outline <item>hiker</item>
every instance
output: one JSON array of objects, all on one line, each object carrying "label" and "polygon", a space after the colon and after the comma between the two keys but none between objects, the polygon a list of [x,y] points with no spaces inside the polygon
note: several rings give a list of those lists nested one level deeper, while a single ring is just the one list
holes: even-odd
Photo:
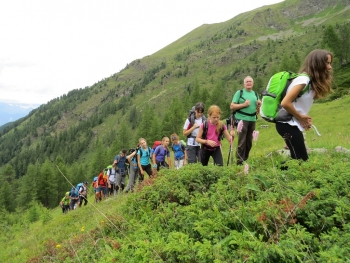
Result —
[{"label": "hiker", "polygon": [[[167,169],[171,166],[170,159],[170,154],[168,146],[169,144],[169,138],[167,137],[163,137],[160,145],[156,147],[152,155],[153,169],[157,171],[157,173],[160,169],[161,168],[167,168]],[[166,158],[167,160],[169,162],[166,162]]]},{"label": "hiker", "polygon": [[70,198],[69,196],[70,192],[66,192],[65,195],[60,202],[60,205],[62,209],[62,212],[65,213],[63,214],[68,213],[69,209]]},{"label": "hiker", "polygon": [[100,201],[100,193],[96,190],[98,190],[98,176],[95,176],[93,179],[93,181],[91,185],[92,186],[94,190],[95,202],[96,203]]},{"label": "hiker", "polygon": [[210,156],[214,159],[214,165],[223,166],[223,158],[221,148],[221,137],[225,136],[229,143],[231,139],[231,135],[234,136],[234,131],[228,132],[226,125],[220,120],[221,114],[221,109],[216,105],[211,105],[208,110],[208,120],[201,124],[196,138],[197,142],[202,144],[201,154],[202,154],[201,158],[201,162],[203,166],[207,166]]},{"label": "hiker", "polygon": [[[309,111],[315,99],[323,98],[332,91],[331,85],[332,81],[332,66],[333,56],[329,51],[317,49],[310,52],[306,57],[299,71],[301,73],[306,73],[308,76],[299,76],[294,79],[289,86],[286,94],[281,103],[281,105],[285,111],[292,115],[292,119],[289,121],[276,121],[276,130],[284,140],[290,151],[291,159],[301,159],[305,161],[308,159],[307,151],[302,131],[309,130],[312,126],[312,118],[308,114]],[[308,84],[310,89],[298,98],[299,95]]]},{"label": "hiker", "polygon": [[113,161],[112,167],[108,168],[107,172],[108,184],[108,195],[110,196],[115,195],[116,184],[115,184],[117,169],[116,163],[114,162]]},{"label": "hiker", "polygon": [[187,143],[186,141],[187,146],[186,148],[187,152],[188,164],[199,162],[201,161],[200,146],[200,144],[196,141],[196,137],[198,133],[199,127],[206,118],[205,118],[203,114],[204,112],[204,105],[202,102],[198,102],[194,107],[194,111],[186,120],[183,129],[183,135],[187,137]]},{"label": "hiker", "polygon": [[117,194],[120,189],[121,191],[124,189],[125,185],[127,171],[126,162],[126,155],[127,151],[126,149],[122,149],[122,151],[115,157],[114,162],[116,168],[116,172],[115,185],[116,192]]},{"label": "hiker", "polygon": [[100,199],[100,201],[101,201],[106,198],[107,194],[107,183],[104,177],[104,170],[102,170],[98,176],[98,180],[97,178],[98,184],[98,188],[96,192]]},{"label": "hiker", "polygon": [[139,149],[139,145],[136,145],[138,146],[134,149],[131,149],[126,157],[129,163],[129,179],[128,184],[123,192],[128,193],[129,191],[133,191],[136,181],[138,177],[138,171],[137,156],[137,152]]},{"label": "hiker", "polygon": [[88,202],[87,197],[87,188],[88,182],[84,181],[83,183],[78,190],[79,196],[78,207],[82,207],[81,206],[84,200],[84,206],[86,206]]},{"label": "hiker", "polygon": [[253,90],[254,82],[252,77],[248,76],[244,78],[244,89],[237,91],[234,95],[232,101],[230,105],[230,109],[236,111],[235,116],[236,122],[242,120],[243,124],[241,132],[238,133],[238,142],[236,154],[237,161],[237,165],[242,165],[244,161],[248,159],[250,151],[252,147],[253,136],[252,135],[255,128],[257,117],[256,113],[257,111],[257,107],[261,107],[261,101],[257,95],[257,93]]},{"label": "hiker", "polygon": [[186,165],[187,159],[187,155],[186,146],[180,141],[179,136],[175,133],[170,136],[172,143],[172,149],[174,153],[174,165],[175,169],[179,169],[183,166]]},{"label": "hiker", "polygon": [[69,203],[70,209],[71,210],[75,210],[78,202],[79,200],[79,196],[78,191],[76,191],[75,187],[72,187],[70,193],[69,192],[70,201],[70,205]]},{"label": "hiker", "polygon": [[140,182],[142,182],[144,178],[144,172],[146,172],[150,178],[151,177],[154,176],[153,175],[150,159],[152,157],[151,152],[152,152],[151,148],[147,145],[147,141],[143,138],[140,138],[139,141],[140,147],[137,153],[137,161],[139,170]]}]

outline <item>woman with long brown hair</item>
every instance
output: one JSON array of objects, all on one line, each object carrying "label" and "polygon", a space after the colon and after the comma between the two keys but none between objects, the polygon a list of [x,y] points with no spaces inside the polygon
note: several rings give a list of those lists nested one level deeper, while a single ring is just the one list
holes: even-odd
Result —
[{"label": "woman with long brown hair", "polygon": [[331,64],[333,60],[333,56],[329,51],[317,49],[310,52],[306,57],[304,62],[299,71],[301,73],[305,73],[305,74],[294,79],[288,88],[286,96],[282,100],[281,105],[291,116],[291,120],[285,121],[276,121],[276,130],[282,137],[290,150],[291,157],[294,159],[301,159],[305,161],[308,159],[308,155],[304,140],[303,131],[308,130],[312,127],[312,118],[308,114],[311,107],[315,99],[322,98],[332,92],[331,83],[332,85],[332,68]]}]

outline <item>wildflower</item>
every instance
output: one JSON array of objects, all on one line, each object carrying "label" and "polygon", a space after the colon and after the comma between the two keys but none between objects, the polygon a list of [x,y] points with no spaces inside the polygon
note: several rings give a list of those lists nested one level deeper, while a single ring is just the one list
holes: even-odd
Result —
[{"label": "wildflower", "polygon": [[253,140],[256,141],[258,140],[259,131],[254,130],[253,133]]},{"label": "wildflower", "polygon": [[247,174],[249,173],[249,165],[247,164],[245,164],[244,169],[244,173]]},{"label": "wildflower", "polygon": [[81,228],[81,232],[84,232],[85,228],[84,230],[84,226]]},{"label": "wildflower", "polygon": [[238,123],[237,128],[237,132],[241,133],[241,132],[243,128],[243,122],[241,119]]},{"label": "wildflower", "polygon": [[62,246],[59,244],[57,244],[56,247],[58,249]]}]

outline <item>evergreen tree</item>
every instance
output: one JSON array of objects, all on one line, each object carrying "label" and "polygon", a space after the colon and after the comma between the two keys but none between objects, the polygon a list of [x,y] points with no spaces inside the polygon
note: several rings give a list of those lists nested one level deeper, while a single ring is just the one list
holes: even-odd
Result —
[{"label": "evergreen tree", "polygon": [[225,81],[222,81],[218,83],[212,91],[211,95],[211,99],[212,103],[211,105],[205,105],[205,110],[206,112],[212,104],[214,104],[220,107],[222,113],[221,114],[221,118],[223,119],[229,116],[230,115],[230,111],[229,106],[232,98],[230,98],[228,99],[226,95],[226,84],[223,82]]},{"label": "evergreen tree", "polygon": [[80,164],[76,162],[69,167],[68,168],[68,172],[71,176],[71,178],[70,182],[71,182],[73,186],[75,186],[79,183],[83,182],[84,181],[89,181],[89,178],[91,178],[94,176],[98,175],[102,168],[95,170],[89,172],[88,165],[84,164]]},{"label": "evergreen tree", "polygon": [[10,183],[7,181],[6,181],[1,185],[0,190],[0,208],[4,208],[6,211],[11,212],[15,211],[14,203],[13,194]]},{"label": "evergreen tree", "polygon": [[348,23],[343,25],[339,28],[340,48],[340,57],[339,57],[341,65],[339,66],[343,66],[348,64],[349,62],[350,64],[350,23]]},{"label": "evergreen tree", "polygon": [[61,200],[64,193],[71,189],[71,183],[70,178],[68,174],[68,170],[66,166],[62,157],[61,156],[57,156],[57,157],[54,164],[54,177],[56,181],[57,187],[57,204]]},{"label": "evergreen tree", "polygon": [[37,194],[35,190],[37,188],[36,185],[35,181],[31,176],[33,172],[32,168],[33,169],[36,169],[34,165],[29,165],[27,174],[20,178],[20,188],[19,186],[20,191],[19,191],[16,199],[17,207],[24,207],[26,210],[29,206],[31,201],[35,201],[36,200],[36,196]]},{"label": "evergreen tree", "polygon": [[151,127],[153,124],[154,115],[154,111],[153,108],[148,105],[147,105],[143,111],[142,114],[142,116],[140,124],[137,130],[137,138],[144,138],[147,140],[145,141],[150,141],[150,138],[154,138],[153,137],[151,133]]},{"label": "evergreen tree", "polygon": [[130,111],[128,120],[131,125],[132,130],[133,130],[138,127],[138,125],[140,121],[140,115],[136,108],[136,106],[132,106]]},{"label": "evergreen tree", "polygon": [[[205,111],[207,110],[207,106],[213,104],[215,104],[211,101],[211,97],[209,92],[205,87],[200,94],[199,99],[197,102],[203,102],[205,107]],[[206,115],[206,112],[205,113]]]},{"label": "evergreen tree", "polygon": [[341,41],[334,28],[332,25],[328,25],[330,26],[327,26],[324,32],[322,39],[322,45],[326,48],[330,49],[336,57],[341,58],[342,53],[341,55],[340,41]]},{"label": "evergreen tree", "polygon": [[198,80],[196,79],[194,84],[193,87],[192,91],[190,95],[192,104],[194,105],[198,102],[200,102],[199,97],[200,99],[200,93]]},{"label": "evergreen tree", "polygon": [[154,118],[152,122],[152,124],[150,128],[151,129],[150,136],[148,139],[148,142],[151,147],[152,145],[150,144],[157,140],[161,140],[163,136],[169,136],[168,133],[165,128],[167,127],[165,126],[160,124],[159,118]]},{"label": "evergreen tree", "polygon": [[58,205],[56,197],[57,197],[57,184],[53,177],[54,172],[52,166],[52,165],[48,159],[43,163],[43,164],[40,169],[40,179],[38,183],[39,188],[38,197],[39,200],[45,207],[52,208]]},{"label": "evergreen tree", "polygon": [[[77,177],[81,180],[78,181],[80,182],[84,181],[87,175],[89,174],[90,178],[92,174],[97,174],[110,164],[111,164],[114,157],[120,150],[115,150],[114,155],[112,156],[106,157],[106,147],[104,147],[101,141],[97,140],[95,149],[91,164],[90,165],[90,175],[86,170],[85,172],[85,176],[81,176]],[[108,162],[106,162],[106,159],[111,160]]]},{"label": "evergreen tree", "polygon": [[174,97],[174,98],[170,106],[166,112],[164,116],[162,124],[163,130],[163,135],[168,136],[168,137],[173,133],[181,134],[182,132],[184,122],[183,113],[183,106],[182,104],[177,97]]},{"label": "evergreen tree", "polygon": [[13,167],[9,164],[7,164],[2,172],[3,177],[7,182],[11,184],[14,181],[15,177],[15,171]]},{"label": "evergreen tree", "polygon": [[128,126],[124,120],[123,120],[120,125],[118,130],[116,140],[115,138],[117,149],[118,152],[124,148],[127,149],[130,147],[131,136],[130,130]]}]

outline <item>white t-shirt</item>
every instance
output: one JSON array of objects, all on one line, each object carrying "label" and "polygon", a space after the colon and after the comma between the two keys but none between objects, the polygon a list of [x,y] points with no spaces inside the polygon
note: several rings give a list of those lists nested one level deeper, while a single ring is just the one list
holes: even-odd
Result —
[{"label": "white t-shirt", "polygon": [[115,168],[110,168],[112,169],[108,169],[107,174],[108,177],[109,175],[109,181],[112,183],[114,183],[115,179],[115,175],[116,173]]},{"label": "white t-shirt", "polygon": [[[314,101],[314,92],[312,89],[311,83],[310,82],[309,89],[309,90],[300,97],[295,99],[297,100],[293,102],[294,109],[295,108],[300,114],[304,115],[307,115]],[[305,84],[308,85],[310,81],[309,77],[307,76],[300,76],[296,78],[295,78],[290,85],[287,90],[287,93],[291,90],[297,85],[301,84]],[[304,129],[299,122],[294,116],[290,121],[283,123],[287,123],[292,126],[296,126],[298,127],[300,131],[304,131]]]},{"label": "white t-shirt", "polygon": [[79,190],[79,193],[82,195],[86,195],[87,192],[86,189],[85,185],[82,185]]},{"label": "white t-shirt", "polygon": [[[200,119],[195,119],[195,123],[197,123],[198,127],[199,128],[194,129],[192,133],[190,138],[187,138],[187,145],[190,146],[200,146],[200,144],[195,140],[199,130],[200,124],[202,124],[202,118],[198,118]],[[185,130],[187,130],[188,126],[189,126],[190,122],[187,118],[183,128]]]}]

